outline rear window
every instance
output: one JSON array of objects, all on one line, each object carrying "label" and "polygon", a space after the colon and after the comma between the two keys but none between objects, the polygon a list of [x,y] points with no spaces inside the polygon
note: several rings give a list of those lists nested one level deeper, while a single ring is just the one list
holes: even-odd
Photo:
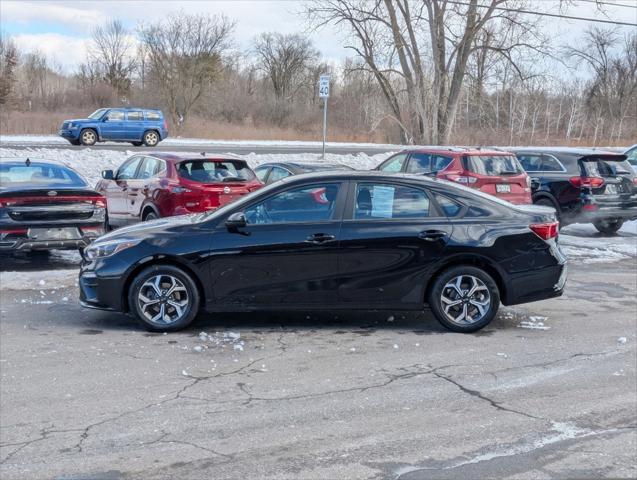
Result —
[{"label": "rear window", "polygon": [[585,174],[585,175],[593,177],[613,177],[619,175],[633,174],[633,170],[630,164],[627,160],[619,160],[620,157],[615,160],[611,157],[594,157],[586,157],[581,160]]},{"label": "rear window", "polygon": [[190,160],[179,163],[178,168],[179,176],[188,180],[201,183],[210,183],[236,181],[247,181],[256,178],[253,172],[244,161],[226,160],[221,161],[207,160]]},{"label": "rear window", "polygon": [[160,120],[161,118],[161,116],[159,112],[155,111],[147,111],[145,112],[146,116],[146,119],[149,120]]},{"label": "rear window", "polygon": [[465,167],[470,171],[477,174],[489,176],[516,175],[523,173],[523,169],[515,156],[511,155],[471,155],[464,157],[465,161]]},{"label": "rear window", "polygon": [[50,188],[73,187],[87,187],[86,181],[75,172],[62,166],[45,164],[32,164],[27,166],[26,164],[0,164],[0,190],[4,189],[25,188]]}]

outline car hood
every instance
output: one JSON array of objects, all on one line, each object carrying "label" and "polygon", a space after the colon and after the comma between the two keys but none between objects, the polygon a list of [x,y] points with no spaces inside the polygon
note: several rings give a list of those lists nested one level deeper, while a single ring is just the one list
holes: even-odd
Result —
[{"label": "car hood", "polygon": [[63,121],[63,123],[66,122],[92,122],[96,121],[91,119],[85,118],[80,118],[78,119],[68,119]]},{"label": "car hood", "polygon": [[[191,225],[196,222],[200,214],[188,215],[169,217],[156,220],[143,222],[135,225],[119,228],[96,239],[94,243],[102,242],[124,238],[137,238],[141,237],[145,238],[156,234],[167,233],[175,227],[183,225]],[[171,233],[179,234],[176,231]]]}]

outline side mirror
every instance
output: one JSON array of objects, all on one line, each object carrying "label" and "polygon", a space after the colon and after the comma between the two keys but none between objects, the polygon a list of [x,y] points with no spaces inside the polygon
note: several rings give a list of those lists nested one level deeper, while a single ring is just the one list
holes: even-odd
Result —
[{"label": "side mirror", "polygon": [[244,228],[247,224],[245,214],[242,212],[235,212],[228,217],[225,224],[229,231],[235,231],[240,228]]},{"label": "side mirror", "polygon": [[102,178],[106,180],[112,180],[115,178],[113,170],[103,170],[101,173]]}]

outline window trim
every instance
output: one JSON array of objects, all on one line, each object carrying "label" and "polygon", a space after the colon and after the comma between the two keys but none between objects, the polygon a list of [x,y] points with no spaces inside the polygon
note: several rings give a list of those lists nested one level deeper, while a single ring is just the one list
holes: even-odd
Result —
[{"label": "window trim", "polygon": [[[396,153],[388,158],[376,167],[376,170],[389,174],[397,173],[401,173],[405,171],[406,165],[408,163],[411,152],[405,152],[401,151]],[[405,158],[401,166],[400,170],[394,172],[390,171],[383,170],[383,166],[387,164],[400,155],[404,155]]]},{"label": "window trim", "polygon": [[[347,201],[343,215],[343,222],[352,223],[363,223],[367,224],[376,223],[420,223],[429,219],[443,219],[447,221],[450,219],[441,210],[434,197],[434,192],[425,187],[417,186],[408,182],[381,180],[371,180],[351,180],[350,184]],[[358,219],[354,218],[357,190],[358,184],[364,184],[396,186],[412,188],[424,192],[429,201],[429,215],[416,218],[404,218]]]},{"label": "window trim", "polygon": [[308,184],[294,185],[290,185],[285,188],[276,190],[266,197],[249,203],[238,209],[233,210],[220,220],[216,228],[226,230],[225,222],[230,215],[240,212],[245,213],[246,210],[256,204],[264,202],[276,195],[299,188],[311,188],[314,186],[320,187],[326,184],[335,184],[339,185],[339,191],[335,202],[335,207],[332,213],[332,218],[328,220],[313,221],[285,222],[281,222],[261,224],[253,224],[247,223],[246,228],[265,227],[288,225],[298,226],[299,225],[312,225],[325,224],[342,223],[344,212],[350,182],[346,180],[328,180],[326,181],[316,181]]}]

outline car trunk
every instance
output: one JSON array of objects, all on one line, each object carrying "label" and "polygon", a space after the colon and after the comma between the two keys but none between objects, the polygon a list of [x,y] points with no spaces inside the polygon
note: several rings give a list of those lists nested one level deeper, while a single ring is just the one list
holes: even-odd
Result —
[{"label": "car trunk", "polygon": [[632,209],[637,208],[637,186],[632,168],[623,155],[589,155],[579,159],[581,177],[571,178],[571,183],[579,185],[584,194],[588,196],[601,209],[609,208],[620,209]]},{"label": "car trunk", "polygon": [[4,210],[3,222],[19,223],[24,225],[39,224],[58,224],[76,221],[89,222],[99,210],[103,210],[105,206],[104,198],[96,192],[79,189],[40,189],[36,190],[5,191],[0,193],[0,209]]},{"label": "car trunk", "polygon": [[182,198],[185,206],[190,210],[195,211],[202,211],[222,206],[235,200],[251,191],[251,184],[245,181],[236,182],[226,181],[220,183],[208,184],[190,181],[181,178],[181,184],[191,191],[182,194]]},{"label": "car trunk", "polygon": [[515,204],[527,204],[531,203],[531,198],[530,187],[528,181],[528,176],[513,156],[505,155],[500,156],[492,155],[479,156],[475,155],[466,156],[466,168],[471,172],[476,174],[474,183],[468,185],[474,187],[485,193],[496,196]]}]

